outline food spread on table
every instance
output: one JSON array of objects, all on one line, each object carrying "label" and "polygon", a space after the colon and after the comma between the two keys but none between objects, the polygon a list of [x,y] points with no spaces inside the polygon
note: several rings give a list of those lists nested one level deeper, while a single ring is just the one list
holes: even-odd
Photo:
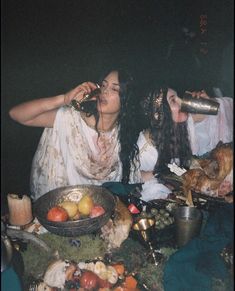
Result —
[{"label": "food spread on table", "polygon": [[[91,255],[78,259],[76,255],[66,256],[62,248],[50,249],[50,245],[40,239],[44,235],[50,235],[50,229],[35,217],[33,221],[26,225],[20,227],[8,224],[7,234],[16,239],[24,239],[29,245],[32,241],[36,247],[41,247],[41,251],[51,252],[47,260],[47,265],[30,286],[36,291],[46,290],[55,291],[86,291],[90,290],[105,291],[128,291],[149,290],[142,281],[138,281],[135,269],[132,265],[133,270],[127,267],[127,261],[108,260],[104,259],[106,254],[113,254],[122,247],[127,240],[132,239],[138,241],[144,248],[143,255],[148,263],[152,263],[151,259],[155,254],[155,247],[161,255],[161,247],[169,243],[173,251],[177,248],[172,237],[174,233],[174,209],[183,205],[188,205],[208,210],[210,206],[211,199],[220,205],[222,198],[228,197],[221,192],[221,185],[227,177],[231,174],[233,165],[233,153],[231,144],[219,144],[207,158],[194,158],[190,170],[179,169],[176,165],[168,165],[172,172],[177,171],[177,182],[180,182],[180,189],[172,192],[168,199],[158,199],[147,202],[142,201],[141,197],[130,200],[133,201],[127,205],[121,197],[116,197],[114,209],[109,212],[103,200],[97,200],[101,193],[93,197],[93,192],[103,187],[86,186],[85,193],[83,188],[74,189],[65,195],[61,195],[60,199],[50,204],[46,211],[42,212],[47,223],[55,223],[62,231],[51,237],[49,242],[55,235],[62,245],[76,253],[81,251],[81,239],[72,235],[63,233],[64,226],[60,222],[72,223],[95,220],[108,214],[105,224],[97,224],[90,234],[89,240],[95,240],[94,236],[102,240],[102,255],[98,250],[99,258]],[[203,199],[196,197],[192,194],[198,193],[204,195]],[[155,261],[154,270],[158,270],[159,264]],[[128,249],[129,255],[134,254],[134,249]],[[81,233],[86,235],[86,226]],[[224,198],[223,202],[231,202]],[[89,194],[87,189],[92,190]],[[79,224],[74,226],[80,228]],[[143,244],[143,237],[146,244]],[[163,256],[165,260],[168,258]]]},{"label": "food spread on table", "polygon": [[38,282],[38,286],[43,283],[44,289],[46,286],[54,288],[54,290],[60,289],[65,290],[97,290],[101,291],[108,290],[119,291],[117,290],[135,291],[139,290],[137,286],[137,281],[133,275],[127,273],[124,264],[119,262],[115,263],[108,264],[100,260],[85,262],[81,262],[77,263],[69,261],[64,261],[60,259],[51,263],[48,267],[43,277],[43,282]]}]

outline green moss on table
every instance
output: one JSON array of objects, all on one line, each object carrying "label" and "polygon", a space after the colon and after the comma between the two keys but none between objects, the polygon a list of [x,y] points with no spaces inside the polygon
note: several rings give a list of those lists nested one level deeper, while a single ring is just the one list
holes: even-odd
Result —
[{"label": "green moss on table", "polygon": [[103,257],[105,253],[106,247],[105,242],[98,237],[100,236],[90,235],[85,235],[78,237],[72,239],[79,239],[81,243],[80,247],[73,246],[69,243],[70,237],[64,237],[49,233],[41,234],[40,238],[54,251],[50,254],[36,247],[32,244],[28,244],[27,250],[24,252],[22,254],[25,266],[25,272],[26,276],[32,276],[36,278],[40,277],[46,269],[49,263],[54,259],[52,254],[58,253],[59,257],[64,260],[72,260],[76,262],[92,259],[96,257]]},{"label": "green moss on table", "polygon": [[[138,241],[128,238],[119,249],[109,254],[110,258],[114,261],[122,261],[129,272],[136,272],[138,280],[141,284],[145,284],[151,291],[157,290],[158,291],[163,291],[162,279],[165,262],[177,249],[171,248],[161,248],[161,252],[166,259],[157,266],[147,260],[148,250],[141,244]],[[72,238],[59,236],[49,233],[39,235],[41,239],[46,242],[53,252],[58,252],[60,259],[72,260],[76,262],[90,260],[101,257],[104,258],[107,249],[104,241],[97,235],[84,235],[72,239],[79,239],[81,243],[81,247],[72,246],[69,241]],[[26,286],[31,279],[33,276],[35,279],[42,278],[45,271],[48,265],[52,260],[53,253],[49,254],[29,243],[26,251],[22,252],[25,268],[24,281]],[[230,288],[231,282],[227,281],[223,282],[219,280],[213,280],[213,291],[224,291],[233,290]]]}]

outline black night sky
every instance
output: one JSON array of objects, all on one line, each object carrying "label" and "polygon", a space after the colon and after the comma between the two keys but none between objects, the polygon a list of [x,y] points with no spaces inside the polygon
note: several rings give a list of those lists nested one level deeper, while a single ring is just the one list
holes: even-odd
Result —
[{"label": "black night sky", "polygon": [[[122,63],[129,66],[140,80],[148,82],[167,79],[177,86],[220,86],[220,75],[222,60],[222,51],[229,43],[233,42],[234,29],[233,24],[233,0],[200,1],[184,0],[27,0],[1,0],[1,39],[2,81],[1,102],[2,124],[1,129],[2,143],[1,158],[2,156],[1,173],[2,180],[1,191],[2,198],[9,192],[27,194],[29,190],[28,183],[32,157],[35,151],[42,130],[37,128],[28,128],[18,124],[8,118],[8,112],[11,107],[21,102],[36,98],[60,94],[84,81],[96,79],[103,68],[110,64]],[[182,32],[186,27],[186,34]]]}]

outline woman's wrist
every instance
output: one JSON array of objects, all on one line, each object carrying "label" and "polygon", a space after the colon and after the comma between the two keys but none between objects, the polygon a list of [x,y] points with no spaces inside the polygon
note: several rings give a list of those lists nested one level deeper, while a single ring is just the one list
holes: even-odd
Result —
[{"label": "woman's wrist", "polygon": [[68,106],[70,102],[68,102],[67,97],[67,95],[65,94],[63,94],[63,106]]},{"label": "woman's wrist", "polygon": [[44,99],[46,100],[45,107],[47,108],[44,108],[46,112],[47,111],[59,108],[63,106],[65,106],[65,101],[64,94],[60,94],[62,95],[58,95],[51,98],[52,97],[46,98]]},{"label": "woman's wrist", "polygon": [[154,175],[152,171],[141,171],[141,176],[143,181],[145,182],[152,179],[153,177],[154,179]]}]

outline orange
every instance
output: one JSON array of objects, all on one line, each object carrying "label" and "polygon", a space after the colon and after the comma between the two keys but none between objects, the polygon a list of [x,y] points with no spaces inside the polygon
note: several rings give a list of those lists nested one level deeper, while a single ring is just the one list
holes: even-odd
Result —
[{"label": "orange", "polygon": [[137,280],[132,276],[130,275],[126,277],[123,285],[127,288],[130,289],[135,289],[137,286]]},{"label": "orange", "polygon": [[115,264],[113,265],[112,265],[115,269],[118,274],[119,275],[123,275],[125,270],[125,268],[123,264]]}]

